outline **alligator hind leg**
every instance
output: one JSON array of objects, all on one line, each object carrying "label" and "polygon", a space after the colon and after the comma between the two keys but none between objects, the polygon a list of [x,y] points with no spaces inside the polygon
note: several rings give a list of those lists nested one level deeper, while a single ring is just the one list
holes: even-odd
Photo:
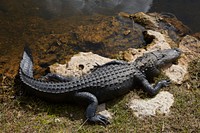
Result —
[{"label": "alligator hind leg", "polygon": [[137,79],[142,86],[144,91],[145,91],[149,94],[153,96],[155,96],[157,93],[158,95],[158,93],[162,87],[165,87],[169,85],[170,84],[170,80],[162,80],[160,81],[153,87],[146,78],[142,75],[140,75],[136,76]]},{"label": "alligator hind leg", "polygon": [[98,114],[96,114],[96,110],[98,105],[98,101],[96,97],[97,96],[95,96],[92,94],[88,92],[77,92],[75,95],[75,99],[78,99],[78,101],[85,101],[85,102],[90,104],[87,106],[86,113],[85,115],[89,122],[95,123],[99,123],[105,125],[109,124],[108,118],[102,115]]},{"label": "alligator hind leg", "polygon": [[75,79],[74,77],[67,77],[57,74],[52,73],[48,73],[48,74],[44,76],[41,78],[42,80],[55,81],[67,82],[71,81]]}]

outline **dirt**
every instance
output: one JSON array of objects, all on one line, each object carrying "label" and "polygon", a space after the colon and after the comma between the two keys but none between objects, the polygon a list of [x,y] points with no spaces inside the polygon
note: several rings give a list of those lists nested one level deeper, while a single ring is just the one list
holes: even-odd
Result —
[{"label": "dirt", "polygon": [[[200,107],[199,99],[200,97],[200,86],[199,82],[200,76],[200,59],[197,59],[190,64],[189,73],[190,71],[190,79],[182,84],[178,86],[173,84],[163,90],[166,90],[173,94],[175,98],[175,102],[173,106],[169,115],[165,116],[161,115],[154,117],[150,117],[143,119],[139,119],[133,115],[132,111],[127,108],[126,104],[130,97],[141,95],[139,91],[134,91],[123,97],[116,99],[112,101],[108,102],[108,110],[114,114],[111,124],[106,127],[99,125],[88,125],[87,123],[83,124],[84,120],[84,107],[80,107],[72,105],[64,104],[55,104],[47,103],[38,99],[34,97],[28,96],[20,96],[9,98],[11,99],[0,103],[0,128],[2,132],[58,132],[126,132],[192,132],[198,132],[200,129],[200,111],[199,113]],[[13,88],[20,88],[19,84]],[[13,89],[12,87],[9,89]]]}]

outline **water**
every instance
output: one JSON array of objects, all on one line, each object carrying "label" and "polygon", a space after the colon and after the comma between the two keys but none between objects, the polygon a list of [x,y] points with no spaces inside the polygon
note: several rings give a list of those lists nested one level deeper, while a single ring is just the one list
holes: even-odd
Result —
[{"label": "water", "polygon": [[196,32],[200,32],[200,1],[198,0],[154,0],[153,3],[152,8],[151,6],[150,12],[169,12],[174,14],[180,20],[191,29],[193,33]]},{"label": "water", "polygon": [[[200,22],[200,8],[199,10],[200,1],[194,0],[55,0],[42,0],[44,1],[36,0],[27,0],[27,2],[23,2],[23,0],[19,0],[18,5],[22,5],[26,8],[25,12],[29,15],[37,15],[45,18],[64,17],[68,17],[74,15],[101,13],[101,14],[112,15],[116,14],[121,11],[131,13],[140,12],[138,11],[146,12],[150,11],[151,12],[169,12],[174,14],[182,21],[191,28],[193,32],[197,32],[200,31],[199,20]],[[6,7],[2,6],[1,1],[0,6],[0,10],[5,11],[7,10]],[[25,3],[26,4],[21,4],[21,3]],[[24,12],[24,10],[20,11]],[[30,4],[27,3],[32,3]]]},{"label": "water", "polygon": [[64,12],[65,17],[68,13],[68,15],[72,15],[80,13],[81,14],[88,14],[99,13],[103,14],[112,15],[117,13],[121,11],[132,13],[140,11],[146,12],[148,11],[153,0],[55,0],[45,0],[44,6],[46,11],[53,16],[58,16],[63,14]]},{"label": "water", "polygon": [[75,27],[91,23],[90,19],[100,14],[105,16],[109,16],[115,15],[122,11],[130,13],[141,12],[169,12],[175,14],[183,23],[187,25],[191,28],[194,33],[200,31],[199,21],[200,19],[200,13],[199,9],[200,1],[194,0],[175,0],[177,1],[169,0],[103,0],[19,0],[15,1],[11,0],[1,0],[0,3],[0,76],[4,73],[9,72],[11,75],[17,72],[19,63],[23,49],[25,43],[26,44],[38,47],[38,46],[44,44],[38,44],[38,40],[42,37],[52,34],[61,34],[68,33]]}]

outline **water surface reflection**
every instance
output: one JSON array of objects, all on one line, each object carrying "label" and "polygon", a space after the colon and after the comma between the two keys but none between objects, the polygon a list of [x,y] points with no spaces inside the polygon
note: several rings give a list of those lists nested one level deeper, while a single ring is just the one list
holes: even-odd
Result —
[{"label": "water surface reflection", "polygon": [[92,21],[94,22],[93,18],[98,17],[99,13],[102,17],[106,17],[110,15],[115,15],[120,12],[124,12],[133,13],[142,11],[143,12],[153,11],[164,12],[169,12],[173,13],[186,24],[194,31],[199,31],[200,29],[199,23],[200,19],[200,14],[199,9],[200,1],[182,0],[171,1],[167,0],[125,0],[1,0],[0,3],[0,75],[5,72],[11,71],[9,72],[12,74],[11,66],[17,67],[14,69],[17,70],[23,49],[24,44],[40,46],[45,44],[39,43],[36,44],[41,37],[47,36],[51,34],[59,34],[70,33],[72,29],[82,25],[90,25]]},{"label": "water surface reflection", "polygon": [[153,3],[152,8],[151,6],[150,12],[169,12],[175,14],[178,19],[180,20],[189,27],[191,28],[193,33],[195,32],[199,32],[200,30],[200,1],[198,0],[154,0]]},{"label": "water surface reflection", "polygon": [[85,15],[97,13],[109,15],[117,14],[117,13],[122,11],[125,12],[131,13],[140,12],[147,12],[150,8],[153,1],[154,0],[55,0],[45,0],[41,6],[43,7],[40,13],[45,17],[49,16],[53,17],[58,16],[69,16],[81,14],[85,14]]}]

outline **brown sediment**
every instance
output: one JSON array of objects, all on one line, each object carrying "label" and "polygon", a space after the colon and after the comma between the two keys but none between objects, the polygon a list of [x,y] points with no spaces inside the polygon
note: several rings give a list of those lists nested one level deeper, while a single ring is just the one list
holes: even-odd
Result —
[{"label": "brown sediment", "polygon": [[[2,54],[1,59],[1,69],[0,73],[4,73],[6,76],[13,77],[17,74],[19,64],[23,50],[24,44],[28,44],[33,51],[33,55],[36,67],[42,69],[56,62],[63,62],[63,59],[68,58],[74,54],[80,51],[91,51],[105,56],[110,57],[114,54],[117,54],[120,50],[124,50],[130,47],[142,47],[145,43],[143,39],[143,29],[137,28],[133,29],[131,21],[127,22],[119,21],[116,17],[112,17],[99,15],[100,16],[87,17],[83,17],[82,22],[73,23],[73,21],[68,21],[65,19],[49,20],[45,20],[41,18],[33,17],[24,18],[23,20],[17,19],[11,23],[9,19],[1,26],[5,27],[5,30],[11,32],[3,39],[1,41],[2,46],[1,51],[7,51]],[[9,46],[5,48],[5,41]],[[128,31],[130,32],[125,35],[124,33]],[[13,27],[17,24],[16,28]],[[8,43],[6,39],[9,41]]]},{"label": "brown sediment", "polygon": [[198,32],[193,34],[191,35],[199,40],[200,40],[200,32]]}]

